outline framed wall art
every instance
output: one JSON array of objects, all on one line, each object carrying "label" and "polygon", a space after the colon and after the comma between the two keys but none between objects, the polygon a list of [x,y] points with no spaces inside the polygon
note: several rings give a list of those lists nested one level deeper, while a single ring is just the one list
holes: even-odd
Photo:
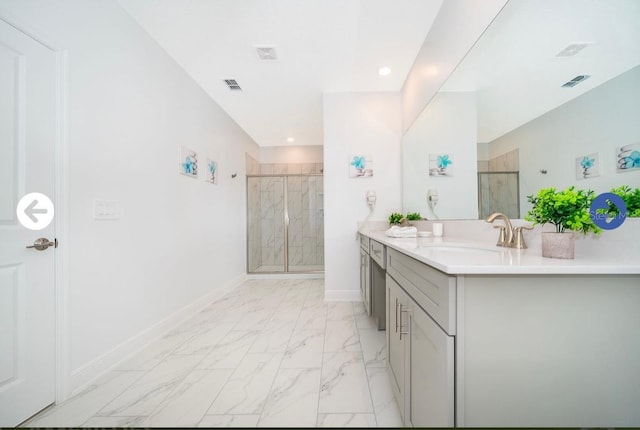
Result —
[{"label": "framed wall art", "polygon": [[196,152],[186,147],[182,146],[180,149],[179,170],[181,174],[194,178],[198,178],[198,157]]}]

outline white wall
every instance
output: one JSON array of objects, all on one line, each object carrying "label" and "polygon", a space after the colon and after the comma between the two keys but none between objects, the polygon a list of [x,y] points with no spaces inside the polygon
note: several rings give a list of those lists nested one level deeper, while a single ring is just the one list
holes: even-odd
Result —
[{"label": "white wall", "polygon": [[479,161],[485,161],[490,159],[489,154],[489,144],[484,142],[479,142],[477,145],[477,156]]},{"label": "white wall", "polygon": [[[491,158],[510,151],[519,147],[520,187],[520,200],[522,217],[530,208],[525,196],[536,193],[540,188],[548,187],[565,188],[573,184],[580,188],[588,188],[600,193],[624,184],[640,188],[640,170],[616,174],[615,153],[616,147],[640,142],[640,128],[637,123],[640,116],[640,65],[524,125],[490,143],[489,148]],[[599,153],[600,165],[600,176],[582,180],[576,180],[575,158],[593,153]],[[539,169],[547,169],[547,174],[540,174]]]},{"label": "white wall", "polygon": [[[374,189],[377,194],[376,207],[369,220],[386,220],[391,211],[401,211],[401,179],[400,152],[401,130],[400,93],[325,93],[324,98],[324,112],[325,250],[325,297],[329,300],[358,300],[360,296],[359,287],[359,246],[356,235],[359,222],[370,216],[365,197],[368,189]],[[374,175],[370,178],[349,178],[350,156],[361,153],[370,155],[373,161]]]},{"label": "white wall", "polygon": [[444,83],[455,68],[468,52],[504,6],[508,0],[486,0],[479,2],[470,2],[466,0],[446,0],[442,4],[439,12],[422,46],[402,88],[402,113],[403,131],[407,131],[418,117],[424,108]]},{"label": "white wall", "polygon": [[[430,219],[435,218],[427,203],[427,193],[430,188],[438,191],[438,201],[435,212],[442,219],[478,219],[477,178],[477,120],[476,97],[474,92],[439,92],[403,138],[402,148],[403,206],[405,212],[418,212]],[[449,154],[453,162],[451,166],[453,176],[447,177],[429,176],[429,154]]]},{"label": "white wall", "polygon": [[[60,245],[68,248],[70,263],[70,317],[71,367],[77,386],[101,370],[100,359],[106,365],[116,357],[107,353],[196,300],[241,278],[245,272],[245,150],[258,159],[258,147],[217,104],[212,101],[158,45],[112,0],[1,0],[0,8],[46,37],[58,48],[68,50],[68,140],[70,191],[70,241]],[[219,162],[219,185],[212,185],[177,174],[179,145],[186,145],[199,152],[202,168],[207,155]],[[92,218],[92,199],[118,200],[121,213],[119,221],[97,221]],[[238,173],[237,179],[231,179],[231,173]]]},{"label": "white wall", "polygon": [[260,147],[260,163],[284,163],[288,164],[293,163],[319,163],[323,162],[323,147],[318,145],[311,146],[289,146],[267,147]]}]

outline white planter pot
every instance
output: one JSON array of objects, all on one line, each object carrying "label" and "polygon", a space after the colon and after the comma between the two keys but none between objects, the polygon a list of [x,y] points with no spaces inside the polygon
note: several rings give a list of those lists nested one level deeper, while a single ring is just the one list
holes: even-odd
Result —
[{"label": "white planter pot", "polygon": [[552,232],[542,232],[542,256],[549,258],[574,259],[575,240],[573,232],[566,232],[562,233]]}]

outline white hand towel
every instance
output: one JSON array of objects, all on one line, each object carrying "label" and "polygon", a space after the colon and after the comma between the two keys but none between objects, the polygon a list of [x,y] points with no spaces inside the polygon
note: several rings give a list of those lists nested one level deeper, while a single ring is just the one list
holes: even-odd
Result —
[{"label": "white hand towel", "polygon": [[385,235],[389,237],[400,238],[406,238],[417,237],[417,228],[413,226],[405,227],[393,226],[385,232]]}]

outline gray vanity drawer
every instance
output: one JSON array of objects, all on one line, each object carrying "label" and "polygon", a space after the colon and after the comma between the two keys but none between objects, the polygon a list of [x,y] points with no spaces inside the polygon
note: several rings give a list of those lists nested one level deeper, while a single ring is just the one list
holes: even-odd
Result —
[{"label": "gray vanity drawer", "polygon": [[399,285],[450,335],[456,335],[456,277],[448,275],[425,264],[388,247],[387,252],[387,273],[394,278]]},{"label": "gray vanity drawer", "polygon": [[370,240],[370,255],[382,269],[386,269],[386,255],[385,251],[386,247],[382,244],[374,240]]},{"label": "gray vanity drawer", "polygon": [[361,234],[359,235],[360,239],[360,247],[365,251],[368,253],[369,253],[370,239],[367,237]]}]

